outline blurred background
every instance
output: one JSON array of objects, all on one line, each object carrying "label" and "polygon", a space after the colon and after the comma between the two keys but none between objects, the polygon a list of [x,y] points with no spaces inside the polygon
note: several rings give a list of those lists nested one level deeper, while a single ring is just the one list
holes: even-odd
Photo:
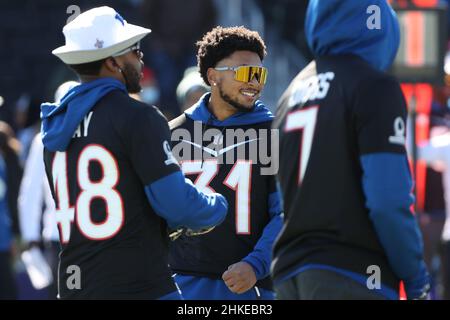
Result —
[{"label": "blurred background", "polygon": [[[44,191],[38,195],[33,210],[28,208],[33,200],[25,187],[33,182],[22,178],[24,167],[26,175],[36,174],[41,186],[45,179],[32,164],[29,153],[40,149],[32,143],[40,128],[39,117],[41,103],[54,100],[55,91],[62,82],[76,79],[75,74],[50,52],[65,43],[62,28],[73,15],[101,5],[107,5],[116,9],[128,22],[149,27],[153,32],[141,42],[146,67],[142,84],[143,90],[138,98],[150,104],[157,105],[169,120],[180,114],[208,90],[197,74],[195,42],[206,32],[216,25],[229,26],[243,25],[259,32],[266,44],[268,54],[263,63],[269,70],[268,80],[261,99],[274,112],[279,97],[296,74],[313,59],[307,47],[303,29],[307,0],[110,0],[0,0],[0,158],[0,299],[44,299],[54,296],[55,284],[37,290],[30,280],[21,252],[31,248],[37,248],[42,251],[50,267],[54,269],[57,250],[57,237],[45,231],[50,208]],[[450,0],[391,0],[390,2],[398,13],[402,37],[400,48],[391,72],[401,81],[410,112],[409,149],[416,181],[416,207],[424,236],[426,261],[433,275],[433,299],[450,299],[448,241],[440,237],[446,217],[445,193],[442,180],[445,168],[431,167],[419,159],[417,146],[427,142],[432,137],[447,134],[450,124],[450,53],[448,7]]]},{"label": "blurred background", "polygon": [[[143,40],[144,58],[147,68],[144,84],[152,89],[146,91],[144,98],[158,105],[171,118],[180,113],[180,104],[176,97],[176,88],[187,68],[196,65],[196,52],[195,43],[206,32],[216,25],[228,26],[243,25],[259,32],[265,41],[268,48],[268,55],[265,63],[270,73],[270,79],[264,94],[264,102],[273,108],[278,98],[291,79],[310,59],[302,32],[303,28],[303,18],[307,2],[299,0],[283,0],[279,1],[259,0],[132,0],[110,1],[40,0],[34,1],[20,0],[14,1],[0,0],[0,41],[2,48],[0,55],[0,94],[4,99],[0,114],[2,119],[13,123],[19,99],[21,105],[34,104],[53,99],[53,95],[58,85],[67,80],[76,79],[74,74],[58,59],[50,54],[53,49],[65,43],[61,28],[76,10],[69,7],[74,4],[84,11],[96,6],[107,5],[115,8],[127,21],[151,28],[153,32]],[[38,117],[38,113],[29,117]]]}]

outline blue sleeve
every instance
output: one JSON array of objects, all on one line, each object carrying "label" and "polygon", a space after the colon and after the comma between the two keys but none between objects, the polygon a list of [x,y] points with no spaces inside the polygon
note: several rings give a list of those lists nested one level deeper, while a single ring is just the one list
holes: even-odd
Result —
[{"label": "blue sleeve", "polygon": [[393,270],[400,279],[404,281],[406,293],[409,299],[419,297],[422,293],[425,286],[430,282],[423,258],[423,246],[421,234],[416,220],[411,210],[414,200],[412,193],[412,181],[408,162],[405,154],[387,153],[373,153],[361,156],[360,160],[363,168],[363,187],[366,198],[366,205],[369,210],[369,215],[384,251]]},{"label": "blue sleeve", "polygon": [[216,193],[209,195],[203,194],[197,190],[190,180],[186,179],[180,170],[158,180],[145,187],[145,191],[151,205],[157,214],[166,220],[170,228],[175,229],[181,227],[185,227],[196,230],[217,225],[221,223],[225,218],[227,212],[228,206],[226,199],[221,195]]},{"label": "blue sleeve", "polygon": [[263,233],[255,246],[253,251],[242,260],[250,264],[253,268],[257,279],[262,279],[268,276],[270,272],[270,266],[272,259],[272,251],[273,245],[282,227],[283,222],[282,211],[282,205],[280,192],[277,191],[270,194],[268,199],[269,205],[269,212],[271,219],[264,229]]}]

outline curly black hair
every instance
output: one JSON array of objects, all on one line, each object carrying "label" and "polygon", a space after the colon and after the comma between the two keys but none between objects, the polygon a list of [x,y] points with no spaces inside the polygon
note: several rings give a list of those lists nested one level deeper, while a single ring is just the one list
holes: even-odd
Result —
[{"label": "curly black hair", "polygon": [[236,51],[247,51],[256,52],[262,61],[266,55],[266,47],[264,42],[260,36],[256,31],[252,31],[242,26],[236,27],[228,27],[226,28],[217,26],[203,36],[203,38],[195,44],[198,48],[197,59],[199,71],[206,84],[210,85],[207,76],[207,70],[211,67],[215,67],[218,62],[234,53]]}]

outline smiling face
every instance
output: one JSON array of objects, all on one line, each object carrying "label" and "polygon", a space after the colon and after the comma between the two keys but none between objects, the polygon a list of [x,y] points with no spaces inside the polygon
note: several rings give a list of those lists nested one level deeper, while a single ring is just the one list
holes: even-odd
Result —
[{"label": "smiling face", "polygon": [[[208,71],[209,80],[212,85],[212,94],[220,105],[230,107],[236,109],[236,111],[243,111],[247,112],[252,111],[256,101],[260,96],[264,86],[262,85],[254,78],[249,82],[242,82],[235,79],[235,71],[231,70],[219,71],[211,67]],[[218,62],[215,67],[235,67],[248,65],[255,66],[262,66],[261,60],[257,53],[250,51],[235,51],[234,53]]]}]

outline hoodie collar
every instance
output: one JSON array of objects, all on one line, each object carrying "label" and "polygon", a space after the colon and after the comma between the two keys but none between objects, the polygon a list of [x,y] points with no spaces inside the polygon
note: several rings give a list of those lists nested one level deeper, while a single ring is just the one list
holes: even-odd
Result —
[{"label": "hoodie collar", "polygon": [[399,27],[396,15],[386,0],[310,0],[305,21],[305,33],[309,47],[315,56],[346,54],[353,54],[359,56],[375,68],[383,71],[388,69],[394,61],[400,42],[400,36]]},{"label": "hoodie collar", "polygon": [[46,148],[51,151],[65,151],[70,142],[73,135],[78,126],[87,113],[95,106],[100,99],[113,90],[120,90],[126,94],[127,92],[125,85],[113,78],[103,78],[81,84],[72,88],[58,101],[54,103],[43,103],[41,106],[41,114],[42,124],[41,128],[43,143]]},{"label": "hoodie collar", "polygon": [[184,112],[186,116],[195,121],[200,121],[200,122],[219,127],[231,126],[248,125],[273,120],[274,117],[270,110],[259,100],[256,101],[253,111],[249,112],[238,112],[234,114],[222,121],[218,120],[209,110],[207,106],[211,95],[211,93],[206,93],[200,98],[198,102]]}]

